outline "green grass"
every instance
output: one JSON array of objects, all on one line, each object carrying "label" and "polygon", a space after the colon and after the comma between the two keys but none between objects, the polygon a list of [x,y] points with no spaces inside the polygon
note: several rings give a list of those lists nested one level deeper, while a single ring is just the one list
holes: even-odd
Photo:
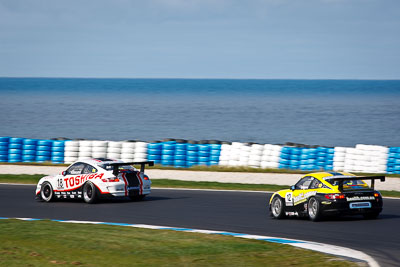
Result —
[{"label": "green grass", "polygon": [[[274,192],[282,189],[286,189],[290,187],[289,185],[285,186],[285,185],[257,184],[224,183],[214,182],[204,182],[186,181],[166,179],[152,179],[152,187],[169,188],[181,188],[204,189],[233,190],[240,190],[263,191],[270,191]],[[4,174],[0,174],[0,183],[11,183],[32,184],[36,184],[43,175],[20,175]],[[381,195],[388,197],[400,197],[400,191],[389,191],[381,190]]]},{"label": "green grass", "polygon": [[217,235],[210,235],[159,230],[154,230],[115,226],[80,224],[73,224],[45,221],[0,220],[0,265],[5,266],[154,266],[312,266],[360,266],[356,263],[347,261],[328,255],[284,245]]}]

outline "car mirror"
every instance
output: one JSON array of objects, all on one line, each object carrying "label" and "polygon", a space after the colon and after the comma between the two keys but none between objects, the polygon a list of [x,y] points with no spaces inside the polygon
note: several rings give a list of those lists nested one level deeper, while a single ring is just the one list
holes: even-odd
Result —
[{"label": "car mirror", "polygon": [[293,191],[295,190],[295,186],[294,185],[289,188]]},{"label": "car mirror", "polygon": [[67,172],[68,171],[63,171],[62,174],[64,176],[66,176]]}]

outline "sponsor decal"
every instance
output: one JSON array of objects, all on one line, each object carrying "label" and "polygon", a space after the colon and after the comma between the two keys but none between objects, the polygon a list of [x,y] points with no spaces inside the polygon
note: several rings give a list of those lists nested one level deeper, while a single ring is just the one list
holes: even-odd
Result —
[{"label": "sponsor decal", "polygon": [[354,197],[347,197],[346,200],[349,201],[355,201],[370,200],[375,200],[375,197],[373,196],[356,196]]},{"label": "sponsor decal", "polygon": [[296,205],[305,201],[311,196],[317,195],[315,194],[318,192],[314,191],[310,191],[306,193],[301,193],[297,196],[295,196],[293,197],[294,205]]},{"label": "sponsor decal", "polygon": [[95,179],[101,179],[104,175],[104,173],[99,173],[101,174],[85,174],[76,176],[61,178],[58,179],[57,184],[58,185],[57,188],[59,190],[71,189],[75,187],[77,187],[81,185],[88,180]]}]

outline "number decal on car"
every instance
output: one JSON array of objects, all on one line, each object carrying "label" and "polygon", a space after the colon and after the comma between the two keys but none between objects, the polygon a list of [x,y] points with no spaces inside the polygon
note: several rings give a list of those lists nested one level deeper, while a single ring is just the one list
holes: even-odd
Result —
[{"label": "number decal on car", "polygon": [[285,202],[286,206],[293,206],[293,199],[292,192],[288,192],[287,194],[286,192],[285,198]]}]

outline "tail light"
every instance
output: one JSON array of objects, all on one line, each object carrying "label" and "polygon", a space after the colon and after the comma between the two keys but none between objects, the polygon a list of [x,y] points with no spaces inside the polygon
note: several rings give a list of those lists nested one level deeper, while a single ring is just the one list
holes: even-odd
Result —
[{"label": "tail light", "polygon": [[327,194],[326,193],[325,198],[331,200],[341,199],[345,199],[345,195],[343,194]]},{"label": "tail light", "polygon": [[374,195],[375,198],[377,198],[381,196],[379,192],[375,192]]},{"label": "tail light", "polygon": [[144,175],[144,180],[149,180],[149,177],[146,175]]},{"label": "tail light", "polygon": [[102,181],[105,182],[119,182],[120,181],[119,178],[115,177],[112,177],[108,178],[103,178]]}]

